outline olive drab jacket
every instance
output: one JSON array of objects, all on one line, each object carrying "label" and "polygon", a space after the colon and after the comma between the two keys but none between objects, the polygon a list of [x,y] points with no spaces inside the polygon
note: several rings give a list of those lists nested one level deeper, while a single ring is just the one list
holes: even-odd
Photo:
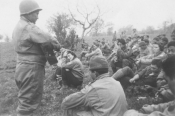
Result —
[{"label": "olive drab jacket", "polygon": [[45,65],[46,61],[46,58],[41,48],[40,44],[50,43],[49,46],[53,48],[60,48],[60,45],[58,44],[51,44],[53,41],[51,37],[48,33],[44,32],[40,29],[34,24],[27,20],[25,17],[21,16],[21,18],[17,25],[16,26],[13,32],[13,34],[12,36],[15,48],[15,50],[17,53],[17,62],[33,63],[37,63],[43,65]]},{"label": "olive drab jacket", "polygon": [[175,101],[170,101],[172,102],[157,104],[159,105],[148,105],[147,107],[143,108],[142,107],[142,111],[144,112],[144,114],[134,110],[129,110],[126,112],[125,113],[123,116],[175,116]]},{"label": "olive drab jacket", "polygon": [[101,75],[100,75],[96,81],[88,85],[83,89],[79,92],[72,94],[65,98],[62,103],[62,108],[63,110],[67,110],[82,106],[90,108],[90,111],[89,111],[92,115],[93,116],[123,116],[124,113],[127,109],[127,103],[126,99],[125,94],[121,85],[120,82],[119,82],[115,80],[111,77],[110,78],[108,73],[106,73]]}]

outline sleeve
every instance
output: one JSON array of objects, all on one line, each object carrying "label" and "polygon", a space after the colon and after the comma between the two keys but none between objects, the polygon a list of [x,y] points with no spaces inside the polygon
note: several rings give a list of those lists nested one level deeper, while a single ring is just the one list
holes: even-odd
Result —
[{"label": "sleeve", "polygon": [[164,52],[159,55],[155,57],[150,56],[148,57],[143,58],[141,59],[141,63],[146,64],[151,64],[152,60],[155,59],[159,59],[163,60],[167,58],[167,56]]},{"label": "sleeve", "polygon": [[145,68],[139,72],[138,73],[138,74],[140,78],[144,77],[144,76],[149,68],[149,66]]},{"label": "sleeve", "polygon": [[62,109],[68,109],[81,106],[85,106],[85,107],[89,105],[89,103],[86,97],[88,93],[91,89],[91,87],[89,86],[87,86],[79,92],[72,94],[68,96],[63,100],[62,105],[61,104]]},{"label": "sleeve", "polygon": [[64,68],[72,69],[76,64],[76,62],[75,61],[71,61],[67,63],[63,63],[62,66]]},{"label": "sleeve", "polygon": [[169,103],[163,103],[156,105],[148,105],[147,107],[143,107],[142,110],[143,111],[146,113],[151,113],[155,111],[158,111],[163,112],[166,108],[170,106],[171,103],[172,105],[172,102],[167,102]]},{"label": "sleeve", "polygon": [[123,59],[123,58],[127,58],[132,55],[132,50],[130,50],[125,53],[124,51],[120,50],[118,50],[117,53],[117,55]]},{"label": "sleeve", "polygon": [[159,79],[164,80],[165,78],[164,77],[164,73],[162,69],[157,78],[157,81]]},{"label": "sleeve", "polygon": [[94,55],[96,55],[100,54],[100,50],[97,48],[96,50],[88,54],[87,56],[90,57]]},{"label": "sleeve", "polygon": [[32,24],[28,26],[27,25],[27,30],[29,33],[29,34],[31,41],[33,41],[35,43],[40,43],[51,42],[51,40],[52,40],[50,35],[47,33],[43,31],[33,24]]},{"label": "sleeve", "polygon": [[167,58],[167,56],[164,52],[159,55],[155,57],[155,59],[159,59],[163,60]]},{"label": "sleeve", "polygon": [[32,24],[28,26],[27,25],[27,30],[29,33],[30,38],[32,42],[36,43],[43,44],[43,47],[47,46],[48,47],[51,49],[54,49],[58,51],[60,50],[61,46],[58,41],[57,41],[51,37],[49,33],[43,31],[36,26]]}]

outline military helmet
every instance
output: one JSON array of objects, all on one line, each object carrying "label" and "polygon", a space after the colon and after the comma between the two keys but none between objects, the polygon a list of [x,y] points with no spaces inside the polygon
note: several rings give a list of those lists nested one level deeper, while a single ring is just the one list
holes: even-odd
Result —
[{"label": "military helmet", "polygon": [[108,63],[105,57],[103,56],[95,56],[91,58],[89,64],[90,70],[99,69],[108,68]]},{"label": "military helmet", "polygon": [[20,14],[21,15],[27,14],[31,13],[35,11],[38,11],[42,10],[39,6],[37,2],[33,0],[22,0],[19,6]]}]

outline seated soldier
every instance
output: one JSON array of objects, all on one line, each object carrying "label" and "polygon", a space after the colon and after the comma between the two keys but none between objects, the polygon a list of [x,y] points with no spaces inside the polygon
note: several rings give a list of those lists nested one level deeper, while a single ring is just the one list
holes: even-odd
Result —
[{"label": "seated soldier", "polygon": [[93,47],[93,51],[89,53],[88,53],[84,56],[90,59],[92,57],[100,55],[101,57],[103,55],[101,49],[99,48],[99,44],[96,42],[94,42]]},{"label": "seated soldier", "polygon": [[161,44],[165,47],[168,43],[168,38],[164,37],[162,37],[160,41]]},{"label": "seated soldier", "polygon": [[141,79],[141,83],[139,84],[144,85],[149,85],[153,87],[156,87],[157,86],[156,81],[157,77],[159,74],[161,70],[162,61],[159,59],[153,59],[151,65],[146,67],[146,68],[139,72],[134,77],[130,79],[131,84],[132,83],[139,79]]},{"label": "seated soldier", "polygon": [[166,59],[167,58],[167,54],[165,54],[163,50],[164,50],[164,47],[159,43],[155,42],[154,44],[153,42],[152,49],[152,54],[139,58],[137,62],[136,63],[138,66],[139,70],[141,70],[147,66],[149,66],[151,63],[153,59],[161,59],[162,61]]},{"label": "seated soldier", "polygon": [[126,40],[127,47],[129,47],[128,44],[130,43],[131,39],[131,37],[127,37]]},{"label": "seated soldier", "polygon": [[[63,116],[123,116],[124,112],[126,112],[127,108],[127,103],[124,91],[120,83],[109,76],[108,69],[108,64],[105,57],[101,56],[95,56],[97,57],[92,57],[90,60],[90,75],[93,80],[93,82],[87,85],[85,88],[78,92],[72,94],[66,97],[63,101],[61,106],[64,111]],[[83,107],[84,109],[83,111],[79,111],[80,107]]]},{"label": "seated soldier", "polygon": [[61,51],[61,53],[57,58],[58,61],[56,69],[55,68],[54,66],[53,69],[55,72],[51,75],[51,79],[54,81],[60,81],[61,80],[60,77],[61,73],[61,69],[62,65],[61,67],[63,60],[65,62],[69,62],[69,60],[67,58],[67,53],[68,49],[63,48],[59,51]]},{"label": "seated soldier", "polygon": [[83,66],[80,60],[77,58],[75,53],[71,51],[68,50],[67,53],[67,58],[69,61],[70,62],[66,62],[66,59],[63,59],[61,66],[62,67],[58,67],[56,71],[56,74],[54,74],[58,77],[56,78],[62,78],[63,88],[67,87],[65,86],[76,88],[81,86],[83,81],[84,76],[83,67]]},{"label": "seated soldier", "polygon": [[80,55],[80,57],[81,61],[83,57],[85,57],[86,54],[90,52],[90,48],[89,48],[88,44],[85,44],[83,47],[83,49]]},{"label": "seated soldier", "polygon": [[164,52],[167,53],[167,50],[168,38],[164,37],[162,37],[160,41],[161,45],[164,46]]},{"label": "seated soldier", "polygon": [[[120,81],[124,88],[126,88],[130,85],[129,82],[132,83],[136,82],[136,84],[141,85],[149,85],[153,87],[156,87],[156,79],[158,75],[159,74],[161,69],[161,65],[162,61],[158,59],[154,59],[151,64],[151,66],[146,67],[146,68],[134,75],[133,71],[128,67],[123,67],[125,68],[119,69],[115,74],[114,73],[112,77],[115,79]],[[137,80],[139,79],[139,81],[135,81]]]},{"label": "seated soldier", "polygon": [[149,46],[150,42],[149,44],[149,39],[143,39],[143,40],[146,44],[146,46]]},{"label": "seated soldier", "polygon": [[[159,90],[158,90],[160,95],[161,95],[164,101],[172,101],[170,100],[174,99],[174,97],[168,86],[166,78],[164,73],[162,72],[164,71],[161,71],[157,79],[157,83],[159,86]],[[168,43],[167,47],[168,51],[167,49],[168,57],[169,57],[173,55],[175,55],[175,41],[172,41]]]},{"label": "seated soldier", "polygon": [[[145,105],[141,108],[140,112],[133,110],[129,110],[122,116],[175,116],[175,100],[172,101],[167,103],[163,103],[156,105]],[[174,95],[175,97],[175,55],[168,57],[165,61],[164,60],[162,65],[163,71],[166,76],[165,75],[167,82],[168,80],[168,85],[170,89]],[[146,114],[143,114],[144,113]]]},{"label": "seated soldier", "polygon": [[[133,67],[131,66],[132,64],[129,59],[132,54],[132,49],[128,49],[126,46],[126,43],[124,39],[118,39],[118,49],[114,52],[114,56],[111,55],[108,59],[111,59],[111,66],[114,74],[118,69],[119,69],[126,66]],[[113,57],[112,60],[110,57]]]},{"label": "seated soldier", "polygon": [[103,41],[102,40],[102,44],[101,49],[103,53],[103,54],[108,55],[110,52],[111,54],[111,52],[110,48],[107,42]]},{"label": "seated soldier", "polygon": [[142,42],[139,42],[139,52],[140,52],[138,56],[137,57],[137,58],[141,58],[141,57],[149,55],[150,52],[149,51],[145,42],[144,41],[140,41]]},{"label": "seated soldier", "polygon": [[132,48],[134,45],[138,44],[139,36],[135,36],[137,37],[133,37],[131,41],[128,43],[128,47]]}]

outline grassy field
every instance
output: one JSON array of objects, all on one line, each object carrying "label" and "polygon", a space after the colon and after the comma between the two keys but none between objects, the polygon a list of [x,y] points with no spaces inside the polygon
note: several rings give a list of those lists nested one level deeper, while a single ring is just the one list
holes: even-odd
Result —
[{"label": "grassy field", "polygon": [[[17,87],[15,83],[15,77],[14,79],[16,60],[16,54],[13,47],[13,43],[9,42],[10,43],[0,43],[0,116],[5,116],[10,114],[13,116],[15,116],[16,115],[15,110],[17,106],[17,91],[18,93]],[[48,64],[46,67],[46,75],[44,81],[44,92],[41,107],[35,112],[36,116],[60,116],[62,113],[60,106],[61,108],[61,103],[63,99],[64,98],[68,95],[75,92],[77,90],[70,89],[63,92],[65,93],[60,93],[59,89],[58,88],[59,84],[53,81],[52,82],[50,77],[53,72],[50,66]],[[84,69],[86,77],[84,80],[84,84],[89,82],[90,80],[87,69]]]},{"label": "grassy field", "polygon": [[[16,56],[15,51],[14,53],[13,43],[9,42],[10,43],[0,43],[0,116],[5,116],[10,114],[13,116],[15,116],[15,110],[17,106],[17,93],[18,91],[15,82],[14,76],[15,72]],[[59,116],[62,114],[61,105],[62,100],[68,95],[76,91],[77,90],[70,89],[66,90],[63,94],[59,91],[58,87],[58,83],[51,81],[50,77],[53,72],[48,64],[46,67],[46,75],[44,81],[44,91],[43,96],[42,103],[38,110],[35,112],[36,116]],[[140,109],[143,104],[148,103],[153,103],[148,100],[146,101],[137,101],[137,97],[136,96],[132,96],[132,98],[128,93],[130,92],[126,93],[129,106],[129,108]],[[85,85],[91,80],[89,76],[88,70],[86,67],[84,70],[85,73],[84,84]],[[96,38],[87,38],[88,43],[90,43]],[[112,39],[112,37],[104,37],[107,39]],[[78,54],[81,52],[79,51],[76,53]],[[99,39],[101,38],[103,37],[99,37]]]}]

